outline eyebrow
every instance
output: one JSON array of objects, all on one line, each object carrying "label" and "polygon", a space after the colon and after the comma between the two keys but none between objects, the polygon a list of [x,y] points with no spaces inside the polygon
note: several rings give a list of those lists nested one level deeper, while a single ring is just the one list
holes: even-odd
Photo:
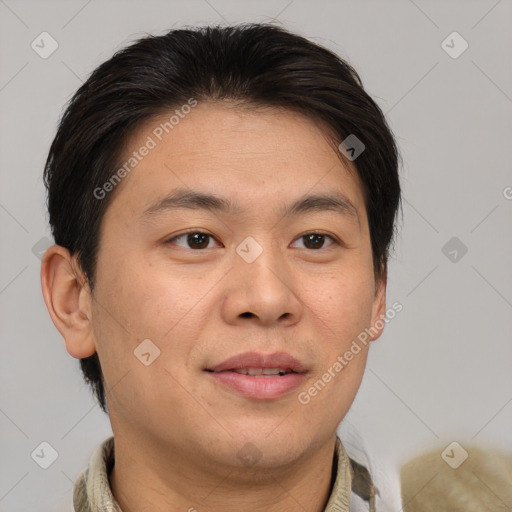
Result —
[{"label": "eyebrow", "polygon": [[[245,211],[240,205],[227,198],[221,197],[213,194],[178,188],[149,206],[141,215],[141,219],[147,219],[162,213],[179,209],[204,210],[222,213],[233,216],[242,215]],[[356,206],[345,196],[338,192],[306,195],[298,199],[290,205],[281,205],[278,213],[284,218],[312,212],[332,211],[342,216],[351,218],[360,225],[360,220]]]}]

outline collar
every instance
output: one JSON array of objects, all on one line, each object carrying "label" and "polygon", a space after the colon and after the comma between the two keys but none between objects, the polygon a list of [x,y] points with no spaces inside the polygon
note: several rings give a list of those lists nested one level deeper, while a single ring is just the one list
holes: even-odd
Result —
[{"label": "collar", "polygon": [[[100,444],[94,451],[86,468],[81,472],[74,485],[73,498],[75,512],[122,512],[112,493],[109,480],[109,475],[114,465],[114,439],[112,435]],[[340,438],[337,436],[333,460],[331,493],[323,512],[349,512],[350,500],[350,494],[353,492],[369,502],[369,512],[375,512],[375,489],[370,476],[366,468],[348,457]]]}]

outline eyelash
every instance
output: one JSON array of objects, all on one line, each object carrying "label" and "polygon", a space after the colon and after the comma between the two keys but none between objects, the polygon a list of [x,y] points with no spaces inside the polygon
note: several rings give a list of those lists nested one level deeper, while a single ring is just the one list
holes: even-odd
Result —
[{"label": "eyelash", "polygon": [[[341,245],[334,237],[326,233],[316,231],[312,231],[299,236],[294,240],[298,240],[308,235],[320,235],[326,238],[329,238],[334,243],[326,247],[322,247],[319,249],[308,249],[311,251],[317,252],[327,248],[334,244]],[[183,237],[189,234],[201,234],[206,235],[214,239],[216,238],[209,233],[197,230],[190,230],[174,236],[163,243],[167,244],[171,244],[175,240],[179,238]],[[203,251],[206,249],[189,249],[195,252]]]}]

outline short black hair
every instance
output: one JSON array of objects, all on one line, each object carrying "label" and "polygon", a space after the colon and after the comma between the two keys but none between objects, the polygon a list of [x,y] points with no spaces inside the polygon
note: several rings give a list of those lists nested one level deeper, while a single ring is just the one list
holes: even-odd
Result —
[{"label": "short black hair", "polygon": [[[110,193],[100,199],[94,191],[103,186],[119,167],[122,151],[127,140],[144,123],[190,101],[229,100],[249,106],[276,107],[298,112],[327,126],[332,139],[340,145],[350,134],[364,143],[364,150],[353,162],[362,184],[369,226],[375,279],[386,278],[389,249],[396,231],[395,219],[400,205],[400,187],[398,169],[400,155],[392,133],[380,108],[364,90],[362,81],[353,67],[330,50],[272,23],[248,23],[231,26],[209,26],[174,29],[162,35],[148,35],[134,42],[97,67],[70,100],[62,116],[45,165],[44,175],[50,224],[55,243],[68,249],[75,257],[93,292],[101,221],[116,192]],[[91,385],[102,409],[107,412],[103,378],[98,354],[79,360],[85,380]],[[339,151],[341,160],[347,162],[346,155]]]}]

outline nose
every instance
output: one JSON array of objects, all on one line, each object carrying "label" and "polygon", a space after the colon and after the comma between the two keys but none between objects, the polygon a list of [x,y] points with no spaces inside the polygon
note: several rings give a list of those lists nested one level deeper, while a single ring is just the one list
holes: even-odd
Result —
[{"label": "nose", "polygon": [[[245,245],[241,244],[234,259],[234,265],[229,275],[222,310],[225,320],[231,324],[243,324],[249,322],[268,327],[277,326],[290,326],[299,322],[302,316],[304,306],[298,295],[298,284],[293,272],[286,263],[279,248],[271,246],[271,242],[265,243],[260,239],[257,243],[260,249],[256,246],[254,238]],[[249,249],[246,253],[242,249]]]}]

